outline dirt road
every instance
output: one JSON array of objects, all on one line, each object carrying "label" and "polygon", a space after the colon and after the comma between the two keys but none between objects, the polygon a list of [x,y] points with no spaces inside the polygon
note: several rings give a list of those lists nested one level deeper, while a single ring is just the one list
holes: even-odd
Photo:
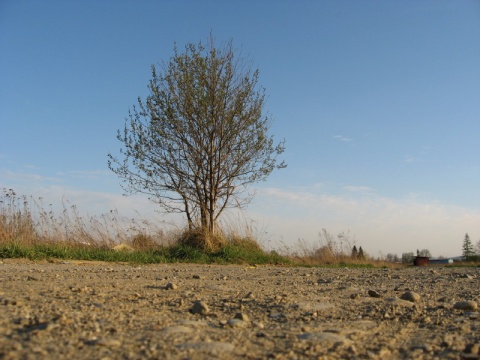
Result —
[{"label": "dirt road", "polygon": [[323,359],[480,359],[480,268],[341,269],[202,265],[166,264],[135,266],[122,264],[73,262],[39,263],[7,259],[0,262],[0,359]]}]

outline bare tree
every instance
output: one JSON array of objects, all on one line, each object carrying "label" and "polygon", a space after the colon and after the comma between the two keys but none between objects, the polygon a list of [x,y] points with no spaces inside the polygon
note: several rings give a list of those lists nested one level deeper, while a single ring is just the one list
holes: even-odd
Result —
[{"label": "bare tree", "polygon": [[412,263],[415,257],[413,252],[409,252],[407,253],[402,253],[402,262],[405,263]]},{"label": "bare tree", "polygon": [[429,250],[427,249],[423,249],[419,251],[417,251],[417,255],[423,257],[432,257],[432,256]]},{"label": "bare tree", "polygon": [[216,49],[212,35],[206,44],[187,44],[182,54],[174,45],[174,54],[167,63],[152,66],[152,77],[148,86],[150,92],[145,101],[138,99],[138,105],[133,107],[126,120],[124,131],[119,131],[117,137],[123,144],[121,160],[109,153],[109,168],[120,177],[126,194],[145,193],[166,212],[184,213],[190,229],[199,227],[210,234],[214,233],[217,220],[224,210],[230,207],[244,207],[250,202],[254,194],[246,190],[249,185],[266,179],[272,171],[287,166],[284,162],[278,163],[277,158],[284,150],[284,140],[275,145],[273,136],[269,134],[271,119],[263,114],[265,89],[258,86],[259,71],[251,69],[250,62],[236,55],[231,41]]}]

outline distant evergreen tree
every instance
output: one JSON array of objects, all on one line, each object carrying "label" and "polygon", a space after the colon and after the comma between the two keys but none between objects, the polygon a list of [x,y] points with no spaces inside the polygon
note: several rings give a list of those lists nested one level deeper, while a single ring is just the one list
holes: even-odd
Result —
[{"label": "distant evergreen tree", "polygon": [[358,257],[358,253],[359,254],[357,249],[355,244],[352,249],[351,258],[355,258],[354,259]]},{"label": "distant evergreen tree", "polygon": [[466,261],[470,261],[475,254],[473,247],[473,245],[468,234],[466,232],[462,248],[463,252],[463,255],[466,259]]},{"label": "distant evergreen tree", "polygon": [[358,258],[360,259],[364,259],[365,257],[364,251],[363,250],[361,246],[360,247],[358,251]]}]

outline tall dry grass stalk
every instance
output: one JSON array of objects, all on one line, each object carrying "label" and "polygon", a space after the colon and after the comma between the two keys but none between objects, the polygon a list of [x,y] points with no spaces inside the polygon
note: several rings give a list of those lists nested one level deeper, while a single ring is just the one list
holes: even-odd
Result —
[{"label": "tall dry grass stalk", "polygon": [[24,242],[36,237],[36,232],[29,206],[27,197],[25,196],[18,197],[13,189],[2,189],[0,196],[0,241],[15,240]]},{"label": "tall dry grass stalk", "polygon": [[63,210],[57,215],[50,206],[50,210],[46,209],[41,198],[35,199],[33,197],[19,196],[11,189],[2,189],[0,196],[0,242],[15,242],[25,244],[33,244],[41,242],[64,242],[72,245],[91,246],[110,248],[117,244],[122,243],[130,244],[137,248],[144,248],[162,245],[167,245],[172,242],[172,238],[163,228],[151,221],[132,219],[120,216],[117,210],[112,210],[108,213],[97,216],[82,216],[75,205],[70,205],[66,199],[63,203]]},{"label": "tall dry grass stalk", "polygon": [[355,239],[350,236],[349,232],[346,233],[342,232],[335,237],[325,229],[323,229],[318,235],[317,241],[313,243],[308,242],[303,239],[299,239],[297,243],[296,249],[291,249],[290,252],[295,260],[309,265],[322,264],[328,265],[341,263],[344,262],[360,264],[371,260],[364,258],[352,258],[352,249],[355,244]]}]

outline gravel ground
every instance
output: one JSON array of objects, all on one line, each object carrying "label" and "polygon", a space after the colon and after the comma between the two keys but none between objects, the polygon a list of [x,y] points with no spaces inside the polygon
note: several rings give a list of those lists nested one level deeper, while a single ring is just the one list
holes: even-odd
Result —
[{"label": "gravel ground", "polygon": [[306,359],[480,359],[480,268],[464,268],[340,269],[257,266],[164,264],[141,266],[106,263],[68,262],[44,263],[7,259],[0,262],[0,359]]}]

